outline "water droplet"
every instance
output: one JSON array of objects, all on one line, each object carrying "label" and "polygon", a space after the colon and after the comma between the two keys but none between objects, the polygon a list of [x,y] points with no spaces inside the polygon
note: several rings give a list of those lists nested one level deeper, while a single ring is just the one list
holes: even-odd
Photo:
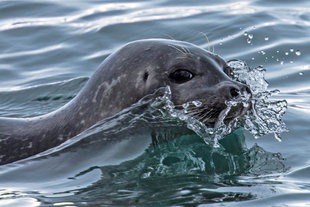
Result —
[{"label": "water droplet", "polygon": [[303,72],[299,72],[300,77],[301,76],[305,74]]},{"label": "water droplet", "polygon": [[287,52],[285,52],[285,55],[289,55],[289,53]]},{"label": "water droplet", "polygon": [[255,58],[253,57],[250,59],[255,60]]},{"label": "water droplet", "polygon": [[290,61],[291,64],[295,62],[291,61]]},{"label": "water droplet", "polygon": [[248,36],[248,32],[244,32],[244,36]]},{"label": "water droplet", "polygon": [[298,56],[302,55],[301,54],[300,50],[296,50],[295,54]]},{"label": "water droplet", "polygon": [[183,114],[181,114],[177,117],[181,120],[186,120],[186,116]]},{"label": "water droplet", "polygon": [[254,135],[255,140],[256,139],[260,138],[260,136],[258,135]]},{"label": "water droplet", "polygon": [[249,103],[247,102],[242,102],[243,106],[244,108],[245,106],[245,108],[249,106]]},{"label": "water droplet", "polygon": [[285,63],[282,61],[279,63],[282,65]]},{"label": "water droplet", "polygon": [[267,54],[265,53],[267,52],[261,51],[259,52],[263,55]]},{"label": "water droplet", "polygon": [[269,39],[269,37],[267,35],[264,39],[266,40],[264,41],[268,41]]},{"label": "water droplet", "polygon": [[276,53],[279,53],[279,50],[277,50]]},{"label": "water droplet", "polygon": [[182,107],[185,109],[187,109],[189,105],[189,103],[185,103],[181,105],[183,106]]},{"label": "water droplet", "polygon": [[294,48],[293,50],[291,47],[290,52],[294,52]]},{"label": "water droplet", "polygon": [[198,101],[192,101],[193,104],[197,107],[201,106],[202,104],[202,102]]},{"label": "water droplet", "polygon": [[253,34],[248,34],[247,43],[250,44],[253,38]]}]

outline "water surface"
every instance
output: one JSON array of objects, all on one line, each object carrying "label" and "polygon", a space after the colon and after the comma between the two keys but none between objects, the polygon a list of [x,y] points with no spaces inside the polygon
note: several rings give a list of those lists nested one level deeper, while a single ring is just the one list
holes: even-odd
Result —
[{"label": "water surface", "polygon": [[[113,119],[88,134],[85,142],[78,142],[57,154],[57,148],[51,156],[40,157],[15,165],[0,167],[0,206],[54,206],[120,205],[163,206],[171,205],[186,206],[310,206],[310,146],[309,142],[310,94],[309,78],[310,26],[309,2],[305,0],[291,1],[268,1],[264,0],[232,1],[162,1],[92,1],[86,2],[46,1],[1,1],[0,6],[0,116],[17,117],[29,117],[44,114],[59,108],[74,97],[103,60],[116,49],[130,41],[148,38],[169,38],[191,42],[204,48],[213,51],[226,59],[240,59],[248,63],[250,67],[262,66],[267,69],[266,76],[270,89],[277,89],[281,91],[276,98],[288,100],[288,109],[284,117],[289,132],[282,134],[282,142],[278,142],[271,134],[255,140],[251,133],[239,131],[225,139],[228,145],[224,152],[214,150],[206,145],[198,136],[184,137],[164,143],[157,147],[152,147],[148,129],[141,127],[132,134],[132,127],[124,128]],[[102,138],[112,138],[124,140],[105,146]]]}]

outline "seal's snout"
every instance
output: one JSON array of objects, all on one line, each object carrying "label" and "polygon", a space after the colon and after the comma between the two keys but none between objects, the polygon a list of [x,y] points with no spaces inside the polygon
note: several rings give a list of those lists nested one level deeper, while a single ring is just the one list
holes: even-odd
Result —
[{"label": "seal's snout", "polygon": [[229,94],[232,99],[235,99],[240,97],[241,96],[249,96],[251,97],[252,95],[251,91],[248,86],[244,85],[240,85],[242,86],[231,86],[229,90]]},{"label": "seal's snout", "polygon": [[251,91],[248,86],[245,85],[240,83],[228,82],[227,84],[227,82],[223,84],[218,88],[218,94],[221,94],[226,101],[228,100],[237,99],[243,96],[247,96],[251,97],[252,95]]}]

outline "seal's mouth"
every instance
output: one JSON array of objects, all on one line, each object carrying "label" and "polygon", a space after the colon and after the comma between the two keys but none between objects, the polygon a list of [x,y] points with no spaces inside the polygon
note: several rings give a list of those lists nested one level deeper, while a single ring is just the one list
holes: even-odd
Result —
[{"label": "seal's mouth", "polygon": [[[206,125],[212,127],[216,127],[220,123],[228,124],[231,121],[236,118],[244,116],[251,108],[251,104],[252,94],[250,89],[242,91],[238,91],[236,96],[232,97],[228,100],[222,100],[216,97],[208,97],[208,99],[201,99],[193,101],[180,105],[174,105],[178,109],[184,109],[185,113],[195,118]],[[201,104],[197,104],[198,101]]]},{"label": "seal's mouth", "polygon": [[226,124],[238,117],[242,117],[243,116],[251,109],[250,98],[251,97],[247,97],[247,99],[235,99],[227,103],[223,104],[216,104],[212,106],[207,106],[202,104],[202,106],[198,107],[190,107],[187,109],[187,113],[206,125],[211,127],[215,127],[219,122],[223,122]]}]

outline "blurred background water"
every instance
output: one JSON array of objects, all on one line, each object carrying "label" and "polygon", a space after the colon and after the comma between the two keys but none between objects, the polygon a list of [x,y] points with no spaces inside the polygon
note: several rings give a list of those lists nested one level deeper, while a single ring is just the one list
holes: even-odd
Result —
[{"label": "blurred background water", "polygon": [[[150,139],[142,129],[134,135],[130,135],[132,141],[127,141],[108,146],[88,146],[86,141],[57,154],[21,164],[0,167],[0,205],[7,206],[101,206],[105,205],[204,206],[310,206],[310,139],[309,135],[310,113],[310,59],[310,2],[306,0],[289,1],[263,0],[232,1],[169,1],[165,0],[149,1],[51,1],[0,1],[0,116],[17,117],[29,117],[47,113],[60,107],[74,97],[103,60],[115,50],[129,41],[148,38],[170,38],[191,42],[204,48],[213,50],[226,59],[240,59],[245,61],[252,67],[262,66],[267,69],[267,79],[270,89],[281,89],[277,98],[288,100],[288,109],[284,119],[290,132],[282,134],[283,142],[278,142],[271,135],[255,140],[251,134],[245,132],[245,137],[237,132],[227,138],[240,143],[241,148],[236,152],[230,151],[215,156],[207,153],[213,151],[203,144],[199,137],[183,137],[156,148],[150,146]],[[127,131],[115,134],[110,125],[103,133],[121,137],[129,136]],[[234,169],[228,165],[239,163]]]}]

